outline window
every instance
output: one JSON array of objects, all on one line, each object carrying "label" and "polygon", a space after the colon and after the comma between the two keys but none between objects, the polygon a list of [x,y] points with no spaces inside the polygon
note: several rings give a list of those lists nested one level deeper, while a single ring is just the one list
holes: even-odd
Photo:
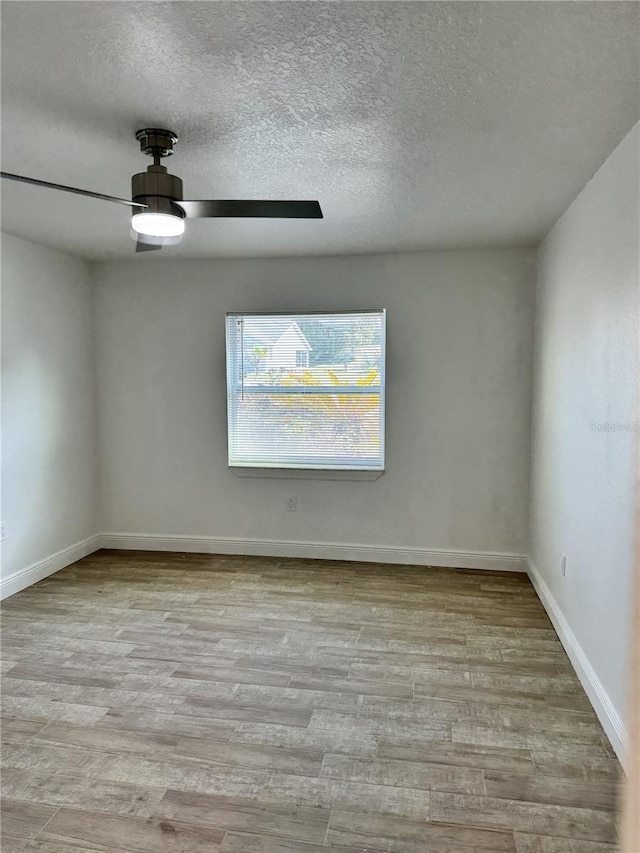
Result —
[{"label": "window", "polygon": [[296,314],[228,314],[226,323],[229,465],[235,467],[380,471],[384,470],[384,411],[385,311],[377,310],[356,312]]}]

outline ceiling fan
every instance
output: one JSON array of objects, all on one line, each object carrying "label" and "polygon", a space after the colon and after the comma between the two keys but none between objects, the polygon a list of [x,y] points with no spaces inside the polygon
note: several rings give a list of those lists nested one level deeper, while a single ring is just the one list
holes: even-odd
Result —
[{"label": "ceiling fan", "polygon": [[171,155],[179,137],[174,133],[163,129],[147,128],[135,133],[142,152],[153,158],[153,165],[148,166],[146,171],[132,176],[132,199],[129,200],[0,171],[2,178],[104,200],[128,206],[133,209],[131,224],[136,241],[136,251],[156,250],[180,242],[185,230],[185,219],[224,217],[295,218],[324,218],[319,202],[315,200],[183,200],[183,187],[181,178],[168,173],[167,168],[161,165],[161,159]]}]

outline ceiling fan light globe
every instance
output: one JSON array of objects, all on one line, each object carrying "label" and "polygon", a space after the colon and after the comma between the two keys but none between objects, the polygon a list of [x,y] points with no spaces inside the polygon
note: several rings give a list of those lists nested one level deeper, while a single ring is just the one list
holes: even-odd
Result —
[{"label": "ceiling fan light globe", "polygon": [[132,221],[132,227],[135,232],[148,236],[157,237],[176,237],[184,234],[185,228],[184,220],[180,217],[165,213],[147,212],[133,214]]}]

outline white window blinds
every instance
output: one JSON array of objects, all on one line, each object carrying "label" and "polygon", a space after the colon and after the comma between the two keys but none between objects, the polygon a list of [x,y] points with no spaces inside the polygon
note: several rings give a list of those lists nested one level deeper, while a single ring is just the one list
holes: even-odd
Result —
[{"label": "white window blinds", "polygon": [[384,467],[385,310],[356,312],[295,314],[228,314],[226,322],[229,466],[382,471]]}]

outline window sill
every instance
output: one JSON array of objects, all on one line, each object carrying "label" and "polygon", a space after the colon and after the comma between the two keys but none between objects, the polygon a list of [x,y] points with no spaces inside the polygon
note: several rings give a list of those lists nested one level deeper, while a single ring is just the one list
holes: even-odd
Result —
[{"label": "window sill", "polygon": [[234,475],[241,478],[299,479],[318,480],[340,480],[370,482],[377,480],[384,474],[385,470],[372,470],[368,471],[358,470],[305,469],[265,468],[259,468],[228,466]]}]

